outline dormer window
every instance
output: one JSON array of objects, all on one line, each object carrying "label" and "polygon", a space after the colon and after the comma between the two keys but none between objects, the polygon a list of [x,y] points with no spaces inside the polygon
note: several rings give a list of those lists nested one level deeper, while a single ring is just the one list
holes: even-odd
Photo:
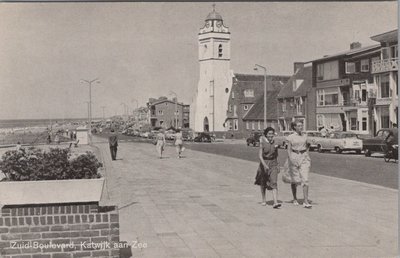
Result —
[{"label": "dormer window", "polygon": [[222,44],[219,44],[218,51],[218,57],[222,57]]}]

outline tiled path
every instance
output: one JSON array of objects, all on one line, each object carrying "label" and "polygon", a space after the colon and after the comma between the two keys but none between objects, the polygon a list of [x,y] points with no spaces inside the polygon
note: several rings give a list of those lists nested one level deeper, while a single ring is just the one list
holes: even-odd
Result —
[{"label": "tiled path", "polygon": [[[287,203],[291,198],[290,187],[279,180],[279,198],[283,203],[282,209],[276,211],[270,206],[261,206],[259,188],[253,185],[257,163],[194,151],[186,150],[184,159],[176,159],[175,149],[171,146],[166,148],[166,158],[161,160],[157,158],[154,145],[143,143],[120,143],[117,161],[111,161],[108,146],[103,139],[96,139],[105,162],[107,181],[107,188],[103,194],[103,202],[117,204],[120,209],[120,239],[130,242],[137,241],[148,246],[144,248],[132,248],[133,257],[319,257],[397,257],[398,229],[398,191],[386,188],[341,179],[311,174],[310,198],[315,206],[310,210]],[[302,197],[302,191],[297,194]]]}]

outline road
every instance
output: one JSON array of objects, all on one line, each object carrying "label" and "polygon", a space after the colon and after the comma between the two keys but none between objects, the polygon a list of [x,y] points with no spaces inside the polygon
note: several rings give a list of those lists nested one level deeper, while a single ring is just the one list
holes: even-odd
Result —
[{"label": "road", "polygon": [[[383,186],[395,189],[398,189],[398,164],[393,162],[388,163],[384,162],[383,158],[378,156],[368,157],[351,153],[343,153],[343,154],[310,152],[312,163],[311,172],[324,175],[352,180]],[[252,161],[258,161],[258,147],[250,147],[245,144],[223,143],[187,143],[186,147],[194,150],[217,154]],[[279,162],[283,165],[287,157],[287,150],[279,149]],[[255,171],[250,172],[255,173]]]},{"label": "road", "polygon": [[[398,189],[398,164],[393,162],[388,163],[384,162],[383,158],[378,154],[371,157],[366,157],[362,154],[358,155],[350,152],[339,154],[332,152],[317,153],[319,152],[310,152],[312,163],[311,172],[319,174],[378,185],[395,189]],[[258,147],[254,147],[248,146],[244,143],[236,142],[238,143],[201,143],[185,142],[185,147],[195,150],[210,153],[252,161],[258,162]],[[120,141],[130,141],[149,142],[150,140],[142,138],[120,135]],[[287,150],[279,149],[279,162],[283,165],[287,157]],[[104,137],[108,136],[104,134],[99,136]],[[249,171],[249,173],[255,173],[255,171]]]}]

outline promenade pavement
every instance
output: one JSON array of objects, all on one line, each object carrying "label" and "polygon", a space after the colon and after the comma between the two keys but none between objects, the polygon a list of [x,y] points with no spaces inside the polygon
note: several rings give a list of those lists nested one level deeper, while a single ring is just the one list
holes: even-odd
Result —
[{"label": "promenade pavement", "polygon": [[[101,203],[118,205],[120,214],[120,239],[129,243],[136,241],[146,245],[146,248],[132,248],[132,257],[310,257],[396,257],[398,240],[398,191],[378,186],[314,174],[310,174],[310,198],[314,206],[311,210],[288,203],[291,199],[290,185],[282,183],[279,175],[279,199],[283,205],[279,210],[273,209],[270,202],[268,206],[260,206],[260,189],[253,184],[258,163],[190,150],[186,150],[182,159],[177,159],[174,147],[170,146],[166,147],[165,158],[158,160],[154,145],[143,143],[121,142],[119,147],[117,161],[111,161],[108,145],[103,138],[95,138],[95,145],[99,148],[105,164],[106,185]],[[298,197],[302,197],[302,192],[299,187]],[[272,199],[269,193],[266,198]]]}]

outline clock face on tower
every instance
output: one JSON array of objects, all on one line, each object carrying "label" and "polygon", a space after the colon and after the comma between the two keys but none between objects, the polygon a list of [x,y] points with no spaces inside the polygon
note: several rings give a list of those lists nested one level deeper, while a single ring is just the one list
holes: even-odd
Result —
[{"label": "clock face on tower", "polygon": [[209,28],[211,26],[211,22],[209,20],[206,24],[206,28]]},{"label": "clock face on tower", "polygon": [[216,24],[216,25],[219,29],[222,25],[222,22],[221,21],[217,21]]}]

